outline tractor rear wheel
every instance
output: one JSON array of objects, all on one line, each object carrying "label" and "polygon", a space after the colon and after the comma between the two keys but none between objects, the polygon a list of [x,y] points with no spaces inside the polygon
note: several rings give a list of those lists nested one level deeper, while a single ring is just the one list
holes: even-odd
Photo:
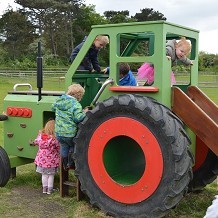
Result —
[{"label": "tractor rear wheel", "polygon": [[10,165],[10,161],[8,156],[4,149],[0,146],[0,187],[4,187],[7,183],[10,178],[11,169]]},{"label": "tractor rear wheel", "polygon": [[218,174],[218,158],[197,136],[196,143],[196,158],[195,165],[193,169],[193,178],[189,185],[189,191],[198,191],[202,190],[205,186],[211,183],[217,178]]},{"label": "tractor rear wheel", "polygon": [[188,189],[188,185],[192,176],[192,165],[193,161],[192,156],[188,148],[190,141],[185,132],[181,121],[167,108],[151,98],[135,95],[127,94],[110,98],[100,103],[91,111],[87,112],[87,116],[79,126],[78,132],[75,141],[75,159],[76,169],[75,173],[81,183],[81,190],[89,196],[91,204],[97,206],[107,214],[118,217],[162,217],[168,213],[170,209],[176,206],[184,196]]}]

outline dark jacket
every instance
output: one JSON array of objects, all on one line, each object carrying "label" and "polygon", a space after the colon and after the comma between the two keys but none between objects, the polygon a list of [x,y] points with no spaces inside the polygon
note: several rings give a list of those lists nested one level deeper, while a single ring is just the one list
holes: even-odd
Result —
[{"label": "dark jacket", "polygon": [[[87,70],[92,71],[93,69],[98,72],[102,71],[101,70],[100,66],[98,62],[98,55],[99,49],[96,48],[94,44],[93,44],[88,51],[80,65],[78,69],[81,70]],[[83,45],[85,41],[83,41],[83,42],[76,46],[73,50],[69,60],[70,62],[74,62],[73,61],[79,52]]]}]

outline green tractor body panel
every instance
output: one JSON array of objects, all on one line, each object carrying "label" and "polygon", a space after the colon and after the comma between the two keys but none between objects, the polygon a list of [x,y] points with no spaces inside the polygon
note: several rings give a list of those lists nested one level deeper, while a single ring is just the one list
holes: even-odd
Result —
[{"label": "green tractor body panel", "polygon": [[[4,132],[5,136],[4,141],[4,147],[8,154],[15,156],[33,159],[35,158],[38,148],[37,146],[33,146],[32,142],[36,137],[39,130],[43,127],[45,122],[50,118],[54,118],[54,114],[51,110],[51,105],[57,97],[55,96],[45,96],[38,102],[38,95],[26,95],[8,94],[4,100],[4,106],[6,111],[10,110],[10,109],[15,111],[15,113],[17,109],[17,114],[12,115],[4,124]],[[25,116],[25,110],[31,110],[31,117]],[[22,115],[18,115],[20,109]]]}]

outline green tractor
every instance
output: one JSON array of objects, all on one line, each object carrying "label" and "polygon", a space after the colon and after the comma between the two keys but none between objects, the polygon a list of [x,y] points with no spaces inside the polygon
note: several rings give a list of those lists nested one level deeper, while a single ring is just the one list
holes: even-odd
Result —
[{"label": "green tractor", "polygon": [[[80,182],[82,191],[88,196],[91,204],[97,206],[107,214],[117,217],[162,217],[178,204],[188,191],[200,190],[215,179],[218,174],[218,144],[217,140],[218,130],[218,107],[198,87],[198,40],[199,32],[195,30],[163,21],[157,21],[93,26],[91,31],[84,44],[65,76],[65,88],[74,83],[80,83],[86,90],[85,95],[81,102],[83,107],[92,106],[83,122],[79,124],[78,134],[75,138],[75,174]],[[18,91],[16,87],[4,98],[4,109],[8,114],[0,117],[4,122],[4,145],[0,150],[0,186],[4,186],[8,181],[11,174],[16,176],[16,167],[33,161],[38,148],[32,146],[32,141],[47,120],[55,116],[51,110],[51,105],[59,95],[65,92],[47,91],[42,90],[41,64],[39,59],[39,70],[37,83],[38,91],[32,91],[30,84],[17,84],[17,86],[29,86],[30,91]],[[171,62],[167,59],[165,51],[166,40],[179,38],[183,35],[193,44],[190,57],[194,64],[190,67],[189,80],[186,84],[176,84],[171,87],[170,76],[172,71]],[[110,40],[109,48],[110,74],[92,73],[77,70],[80,64],[97,35],[108,35]],[[150,86],[118,86],[120,62],[127,62],[131,65],[140,65],[146,62],[151,62],[154,66],[154,83]]]}]

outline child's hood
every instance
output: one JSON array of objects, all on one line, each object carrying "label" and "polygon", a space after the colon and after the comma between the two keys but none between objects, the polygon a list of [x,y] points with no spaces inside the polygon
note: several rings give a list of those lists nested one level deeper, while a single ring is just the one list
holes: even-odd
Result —
[{"label": "child's hood", "polygon": [[41,149],[42,148],[46,148],[50,146],[50,144],[53,140],[53,139],[50,135],[43,133],[39,133],[38,137],[36,138],[34,143],[39,145]]},{"label": "child's hood", "polygon": [[52,137],[50,135],[43,133],[41,133],[41,137],[40,137],[42,141],[47,141],[48,142],[52,141]]}]

